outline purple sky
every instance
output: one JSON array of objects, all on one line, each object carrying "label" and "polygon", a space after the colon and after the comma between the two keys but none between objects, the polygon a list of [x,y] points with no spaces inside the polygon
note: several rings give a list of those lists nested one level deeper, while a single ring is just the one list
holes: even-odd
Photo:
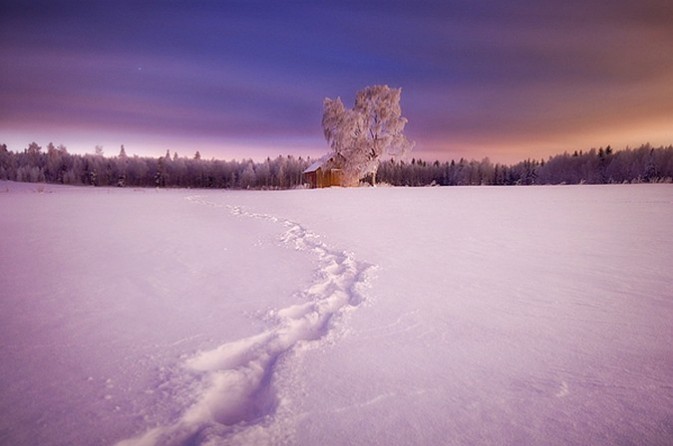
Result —
[{"label": "purple sky", "polygon": [[260,159],[284,154],[319,156],[327,151],[320,124],[323,98],[339,96],[351,106],[357,89],[381,83],[402,88],[402,111],[409,120],[406,134],[417,143],[414,155],[425,159],[480,158],[511,162],[530,157],[540,158],[565,151],[610,145],[617,149],[649,142],[655,145],[673,144],[673,4],[672,0],[402,1],[222,1],[218,2],[80,1],[4,1],[0,6],[0,140],[12,150],[22,150],[31,142],[64,144],[74,153],[92,152],[99,143],[108,155],[116,155],[122,143],[130,154],[158,155],[168,150],[190,156],[198,149],[207,157]]}]

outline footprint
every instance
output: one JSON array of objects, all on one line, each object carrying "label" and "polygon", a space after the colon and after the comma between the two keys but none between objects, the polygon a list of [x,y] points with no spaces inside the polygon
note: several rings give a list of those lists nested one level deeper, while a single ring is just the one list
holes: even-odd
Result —
[{"label": "footprint", "polygon": [[[123,442],[124,445],[165,443],[178,444],[193,440],[205,431],[216,431],[221,438],[240,434],[247,429],[264,428],[264,421],[272,419],[279,405],[277,393],[272,384],[275,367],[282,355],[296,347],[304,348],[307,343],[317,342],[331,334],[333,326],[342,314],[355,308],[363,301],[362,288],[367,282],[367,275],[373,266],[356,260],[352,255],[332,249],[320,241],[319,237],[298,223],[265,214],[251,213],[238,206],[226,205],[227,210],[235,216],[264,220],[280,225],[286,229],[280,237],[280,242],[316,256],[318,260],[315,282],[298,295],[306,297],[309,301],[289,306],[273,312],[272,325],[262,333],[224,344],[211,350],[199,353],[185,362],[186,369],[203,375],[206,385],[196,401],[175,423],[150,430],[142,436]],[[223,207],[196,196],[187,198],[196,204],[217,207]]]}]

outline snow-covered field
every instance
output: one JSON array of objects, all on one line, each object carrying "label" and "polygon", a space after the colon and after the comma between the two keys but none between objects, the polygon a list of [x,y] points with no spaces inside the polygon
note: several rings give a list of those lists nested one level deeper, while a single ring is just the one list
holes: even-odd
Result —
[{"label": "snow-covered field", "polygon": [[673,189],[671,185],[342,189],[254,192],[74,188],[0,182],[0,445],[296,444],[300,445],[543,444],[673,444]]}]

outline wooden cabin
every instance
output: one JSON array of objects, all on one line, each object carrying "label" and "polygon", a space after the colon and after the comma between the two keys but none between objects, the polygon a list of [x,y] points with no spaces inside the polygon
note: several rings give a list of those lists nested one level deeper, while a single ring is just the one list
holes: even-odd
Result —
[{"label": "wooden cabin", "polygon": [[336,186],[344,186],[344,178],[343,171],[334,160],[334,157],[325,157],[311,164],[308,168],[303,171],[305,182],[309,184],[310,188],[322,188]]}]

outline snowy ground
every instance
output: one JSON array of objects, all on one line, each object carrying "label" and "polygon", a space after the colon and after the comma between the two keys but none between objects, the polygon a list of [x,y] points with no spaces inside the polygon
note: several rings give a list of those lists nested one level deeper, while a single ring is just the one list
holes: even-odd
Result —
[{"label": "snowy ground", "polygon": [[252,192],[72,188],[3,182],[0,193],[0,445],[121,444],[321,444],[325,445],[488,444],[672,444],[673,431],[673,187],[669,185],[619,186],[329,189],[316,191]]}]

